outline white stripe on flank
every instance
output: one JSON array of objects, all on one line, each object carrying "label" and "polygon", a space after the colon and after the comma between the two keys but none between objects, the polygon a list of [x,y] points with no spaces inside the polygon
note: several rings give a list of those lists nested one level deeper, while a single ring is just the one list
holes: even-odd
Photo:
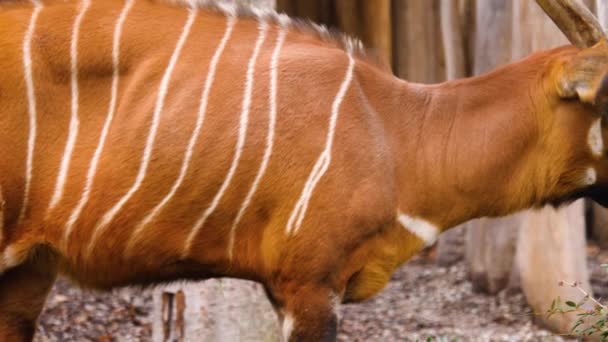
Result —
[{"label": "white stripe on flank", "polygon": [[41,3],[37,0],[31,0],[34,8],[23,42],[23,59],[24,73],[26,85],[28,102],[29,130],[28,144],[26,164],[26,170],[23,200],[18,222],[21,222],[25,216],[29,202],[29,196],[31,184],[33,164],[33,159],[35,144],[37,133],[37,108],[34,85],[33,81],[32,68],[31,43],[39,14],[42,9]]},{"label": "white stripe on flank", "polygon": [[398,220],[402,227],[407,230],[414,235],[424,242],[425,246],[431,246],[436,242],[437,238],[441,232],[438,227],[422,219],[408,216],[400,212],[398,214]]},{"label": "white stripe on flank", "polygon": [[97,239],[126,203],[140,188],[146,175],[154,145],[161,114],[164,108],[165,100],[172,74],[196,17],[199,10],[193,9],[189,11],[189,16],[177,43],[161,81],[153,115],[151,127],[149,131],[139,170],[134,183],[127,193],[107,212],[103,216],[100,223],[94,228],[92,236],[87,249],[87,256],[91,252]]},{"label": "white stripe on flank", "polygon": [[162,209],[173,197],[183,182],[187,174],[195,146],[199,138],[204,122],[207,110],[209,96],[213,85],[218,64],[227,43],[231,36],[236,20],[234,17],[227,17],[227,23],[226,30],[210,62],[208,72],[201,97],[200,105],[196,124],[187,147],[179,175],[170,191],[163,199],[144,219],[138,226],[133,233],[127,246],[127,255],[136,243],[138,237],[142,232],[147,224],[151,222]]},{"label": "white stripe on flank", "polygon": [[277,110],[278,73],[278,67],[280,52],[287,33],[286,29],[282,29],[278,35],[276,45],[272,55],[270,69],[271,73],[270,80],[270,85],[269,104],[270,102],[269,115],[268,132],[266,144],[266,148],[261,165],[248,194],[243,202],[231,227],[228,245],[228,255],[230,260],[232,260],[235,235],[236,229],[239,224],[241,219],[249,205],[265,172],[271,156],[273,149]]},{"label": "white stripe on flank", "polygon": [[259,33],[252,56],[249,61],[246,77],[246,85],[239,125],[239,134],[236,146],[236,151],[231,166],[223,183],[210,205],[195,224],[190,233],[187,239],[186,245],[183,252],[183,257],[187,257],[192,246],[193,242],[199,231],[204,225],[209,216],[214,212],[230,183],[235,173],[238,166],[245,142],[246,137],[251,100],[253,89],[254,75],[256,62],[263,43],[265,39],[268,28],[268,24],[262,21],[259,25]]},{"label": "white stripe on flank", "polygon": [[65,245],[71,233],[74,225],[81,213],[84,207],[88,202],[90,197],[90,193],[99,162],[112,121],[116,111],[117,101],[117,96],[120,73],[119,59],[120,53],[120,43],[123,26],[127,16],[133,5],[135,0],[126,0],[125,4],[115,26],[113,41],[112,57],[113,63],[113,76],[111,88],[111,97],[107,116],[100,136],[99,141],[90,165],[87,175],[85,187],[81,197],[77,205],[72,212],[67,223],[63,240]]},{"label": "white stripe on flank", "polygon": [[4,235],[4,216],[5,202],[4,200],[2,191],[2,187],[0,185],[0,243],[4,242],[3,241]]},{"label": "white stripe on flank", "polygon": [[341,104],[352,81],[355,61],[351,54],[348,54],[349,64],[345,78],[341,85],[338,93],[332,105],[332,109],[329,128],[327,136],[326,146],[313,168],[301,194],[289,218],[286,228],[287,234],[297,233],[302,224],[313,191],[316,186],[328,169],[331,162],[331,151]]},{"label": "white stripe on flank", "polygon": [[79,118],[78,114],[79,108],[78,62],[78,43],[81,24],[84,16],[90,5],[90,0],[83,0],[80,7],[79,12],[76,17],[72,33],[70,54],[71,58],[71,115],[68,138],[60,167],[54,193],[51,199],[48,210],[50,212],[59,202],[63,196],[64,188],[68,173],[72,154],[77,138],[79,127]]}]

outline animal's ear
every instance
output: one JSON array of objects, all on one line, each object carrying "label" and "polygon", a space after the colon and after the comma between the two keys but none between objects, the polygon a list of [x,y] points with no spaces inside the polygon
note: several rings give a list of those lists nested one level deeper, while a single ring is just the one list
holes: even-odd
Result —
[{"label": "animal's ear", "polygon": [[558,95],[562,98],[578,98],[581,102],[596,105],[604,104],[608,103],[608,43],[604,38],[598,43],[590,48],[581,50],[576,54],[570,57],[559,66],[555,80]]}]

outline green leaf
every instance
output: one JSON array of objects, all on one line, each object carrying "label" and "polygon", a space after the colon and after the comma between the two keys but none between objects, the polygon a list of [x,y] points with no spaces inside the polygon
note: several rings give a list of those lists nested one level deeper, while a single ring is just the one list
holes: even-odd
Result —
[{"label": "green leaf", "polygon": [[579,319],[579,321],[578,319],[573,327],[572,326],[571,332],[576,333],[577,333],[579,332],[575,329],[578,328],[582,323],[583,325],[584,321],[583,319]]},{"label": "green leaf", "polygon": [[551,304],[549,311],[550,312],[554,311],[555,308],[557,304],[557,299],[554,299]]}]

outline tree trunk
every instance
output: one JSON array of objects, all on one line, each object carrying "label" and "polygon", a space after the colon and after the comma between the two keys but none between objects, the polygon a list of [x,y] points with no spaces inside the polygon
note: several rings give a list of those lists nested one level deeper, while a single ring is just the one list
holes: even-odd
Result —
[{"label": "tree trunk", "polygon": [[605,208],[594,202],[590,203],[592,213],[591,218],[591,232],[593,240],[596,241],[600,248],[604,249],[608,249],[608,210]]},{"label": "tree trunk", "polygon": [[[512,276],[515,252],[515,243],[520,222],[520,216],[510,216],[505,218],[493,219],[483,219],[472,221],[468,226],[465,257],[468,274],[476,290],[491,293],[496,293],[507,287]],[[479,75],[511,61],[512,50],[511,43],[513,6],[511,1],[495,0],[476,1],[476,27],[483,28],[475,31],[474,74]]]},{"label": "tree trunk", "polygon": [[289,0],[276,0],[276,7],[279,12],[283,12],[293,17],[305,18],[320,24],[330,25],[333,21],[332,0],[309,0],[305,1]]},{"label": "tree trunk", "polygon": [[596,9],[598,18],[604,29],[605,31],[608,27],[608,3],[604,0],[596,0]]},{"label": "tree trunk", "polygon": [[433,83],[445,80],[445,65],[440,25],[439,0],[408,1],[404,0],[394,0],[393,5],[393,18],[394,36],[395,70],[398,76],[412,82]]},{"label": "tree trunk", "polygon": [[575,289],[567,286],[561,287],[557,284],[561,281],[579,282],[586,291],[591,292],[586,264],[586,254],[583,211],[583,201],[579,201],[569,207],[557,210],[547,207],[539,211],[529,212],[519,234],[517,259],[520,270],[521,286],[529,304],[535,312],[542,313],[536,316],[538,322],[556,332],[561,333],[569,332],[577,318],[574,314],[562,315],[555,315],[548,319],[544,314],[550,308],[552,301],[559,296],[564,300],[580,301],[584,296]]},{"label": "tree trunk", "polygon": [[153,337],[153,342],[228,341],[278,341],[280,337],[276,316],[260,285],[252,282],[230,279],[217,280],[213,279],[200,283],[195,283],[184,285],[177,285],[155,290],[154,298]]},{"label": "tree trunk", "polygon": [[515,259],[516,242],[518,231],[523,219],[521,214],[496,219],[484,218],[472,221],[468,225],[466,236],[466,246],[465,259],[468,274],[473,286],[474,290],[494,294],[506,288],[513,277],[512,273]]},{"label": "tree trunk", "polygon": [[[452,0],[441,0],[440,5],[440,12],[442,39],[444,48],[446,76],[447,80],[462,78],[467,76],[467,50],[465,37],[467,33],[464,25],[462,21],[461,6],[462,1]],[[451,229],[444,233],[439,237],[437,249],[437,263],[442,266],[449,266],[462,259],[465,228],[463,225]]]},{"label": "tree trunk", "polygon": [[353,36],[361,39],[366,46],[375,50],[379,56],[387,65],[391,66],[392,56],[392,36],[391,13],[391,0],[335,0],[336,25],[340,30]]},{"label": "tree trunk", "polygon": [[[591,231],[593,239],[597,242],[600,247],[604,249],[608,249],[608,210],[593,202],[591,205],[592,214]],[[598,18],[605,31],[608,29],[608,2],[604,0],[596,0],[596,9]]]},{"label": "tree trunk", "polygon": [[[568,207],[557,210],[551,207],[528,213],[520,230],[517,245],[517,259],[520,272],[521,286],[528,301],[534,312],[545,313],[550,307],[553,300],[559,296],[577,302],[583,297],[576,289],[558,286],[559,281],[580,282],[583,288],[590,292],[586,259],[584,210],[584,201],[580,200]],[[513,54],[515,58],[526,56],[533,51],[562,45],[567,43],[564,37],[551,21],[536,4],[527,0],[516,0],[514,4],[514,45]],[[577,317],[573,315],[555,315],[548,319],[543,315],[537,315],[538,321],[557,332],[565,332],[569,331]]]}]

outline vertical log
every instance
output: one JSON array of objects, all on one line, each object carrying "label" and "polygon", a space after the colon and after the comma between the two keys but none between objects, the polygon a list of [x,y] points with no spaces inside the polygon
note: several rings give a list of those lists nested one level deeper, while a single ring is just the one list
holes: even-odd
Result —
[{"label": "vertical log", "polygon": [[461,7],[461,1],[453,0],[440,0],[440,15],[442,39],[445,56],[446,72],[446,79],[449,80],[466,77],[467,76],[466,63],[466,56],[465,35],[464,26],[462,22]]},{"label": "vertical log", "polygon": [[[592,236],[601,248],[608,249],[608,210],[593,202],[591,205],[592,214],[591,229]],[[596,0],[596,9],[598,18],[605,31],[608,30],[608,2],[604,0]]]},{"label": "vertical log", "polygon": [[393,3],[394,52],[395,70],[398,76],[412,82],[435,83],[445,80],[445,66],[441,33],[440,27],[439,0],[418,1],[396,0]]},{"label": "vertical log", "polygon": [[[581,200],[568,207],[557,210],[550,207],[528,213],[520,230],[517,245],[517,261],[520,271],[521,286],[528,302],[535,312],[546,312],[550,307],[552,301],[558,296],[576,301],[583,298],[575,289],[557,286],[559,281],[579,281],[586,290],[590,291],[586,261],[584,210],[583,200]],[[514,5],[514,38],[513,55],[517,58],[525,56],[534,51],[566,44],[566,39],[550,20],[535,3],[525,0],[515,0]],[[537,320],[557,332],[568,332],[577,317],[572,315],[556,315],[548,319],[542,315],[538,315]]]},{"label": "vertical log", "polygon": [[283,12],[294,17],[305,18],[318,23],[328,25],[333,23],[333,0],[309,0],[305,1],[291,0],[276,0],[276,8],[279,12]]},{"label": "vertical log", "polygon": [[364,21],[365,30],[361,36],[365,44],[377,50],[387,65],[391,66],[392,56],[392,31],[391,8],[391,0],[378,0],[374,1],[364,0],[359,0]]},{"label": "vertical log", "polygon": [[[450,0],[440,0],[440,15],[443,46],[445,58],[446,72],[446,79],[450,80],[467,77],[467,49],[465,39],[466,31],[462,20],[461,7],[462,1]],[[437,251],[437,264],[444,266],[448,266],[460,260],[462,256],[462,246],[464,242],[465,225],[450,229],[439,237]]]},{"label": "vertical log", "polygon": [[[465,257],[468,273],[475,289],[490,293],[495,293],[507,287],[511,278],[515,253],[515,243],[520,220],[518,216],[496,219],[482,219],[470,222],[466,236],[466,248]],[[511,43],[513,6],[511,1],[494,0],[476,1],[475,17],[476,27],[483,28],[475,32],[474,43],[475,47],[473,72],[478,75],[486,72],[511,61]]]},{"label": "vertical log", "polygon": [[[567,208],[557,210],[547,207],[539,211],[529,212],[520,232],[518,243],[517,259],[520,271],[521,286],[528,302],[535,312],[544,313],[549,309],[553,300],[558,297],[578,302],[584,297],[574,288],[557,286],[560,281],[579,282],[584,289],[591,293],[588,273],[586,265],[586,255],[583,210],[583,201],[581,200]],[[543,315],[536,316],[538,322],[559,333],[568,333],[578,317],[572,314],[567,315],[555,315],[548,319]]]},{"label": "vertical log", "polygon": [[226,341],[279,341],[279,329],[275,313],[267,299],[261,285],[252,282],[230,279],[218,280],[214,279],[199,283],[191,283],[184,285],[175,285],[156,289],[154,295],[153,342]]},{"label": "vertical log", "polygon": [[603,27],[605,31],[608,29],[608,2],[604,0],[596,0],[596,12],[599,20]]},{"label": "vertical log", "polygon": [[522,221],[521,215],[514,215],[496,219],[484,218],[472,221],[468,225],[466,236],[466,244],[465,259],[468,274],[476,291],[484,292],[495,294],[509,286],[510,281],[513,277],[512,273],[515,260],[516,243],[517,233]]},{"label": "vertical log", "polygon": [[598,244],[600,248],[604,249],[608,249],[608,210],[605,208],[594,202],[590,203],[591,214],[592,212],[590,226],[591,224],[591,234],[594,241]]},{"label": "vertical log", "polygon": [[366,46],[377,51],[384,62],[390,66],[392,58],[392,36],[391,13],[391,4],[390,0],[377,0],[373,1],[363,0],[335,0],[335,25],[342,31],[353,36],[360,38]]}]

